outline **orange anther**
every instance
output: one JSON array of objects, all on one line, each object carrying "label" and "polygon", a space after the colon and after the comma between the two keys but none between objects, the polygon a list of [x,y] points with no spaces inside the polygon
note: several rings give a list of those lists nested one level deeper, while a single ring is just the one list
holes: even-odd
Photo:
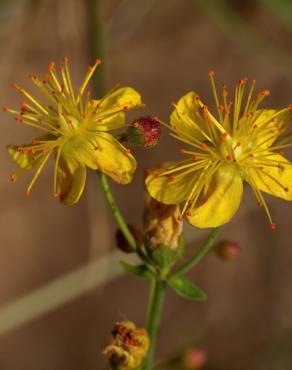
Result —
[{"label": "orange anther", "polygon": [[181,154],[186,154],[186,150],[184,149],[180,149],[179,152]]},{"label": "orange anther", "polygon": [[124,111],[127,111],[129,109],[128,105],[124,105],[123,108]]},{"label": "orange anther", "polygon": [[182,222],[182,216],[180,214],[177,218],[178,221],[181,222]]},{"label": "orange anther", "polygon": [[190,217],[191,215],[191,211],[189,210],[186,211],[186,216]]},{"label": "orange anther", "polygon": [[136,129],[137,128],[139,127],[139,123],[137,121],[133,123],[133,125]]},{"label": "orange anther", "polygon": [[252,84],[256,84],[256,80],[254,78],[252,81]]},{"label": "orange anther", "polygon": [[4,112],[9,112],[9,108],[6,106],[4,106],[3,109]]},{"label": "orange anther", "polygon": [[168,178],[172,181],[175,181],[176,180],[176,176],[174,175],[172,175]]},{"label": "orange anther", "polygon": [[275,230],[276,228],[276,224],[275,223],[271,223],[270,227],[271,227],[272,230]]},{"label": "orange anther", "polygon": [[232,160],[233,158],[231,154],[228,154],[226,157],[227,160]]},{"label": "orange anther", "polygon": [[54,192],[53,195],[54,198],[58,198],[60,195],[60,193],[58,192]]},{"label": "orange anther", "polygon": [[24,193],[25,197],[29,197],[30,196],[30,192],[28,191],[27,191]]},{"label": "orange anther", "polygon": [[48,71],[52,71],[55,67],[55,63],[53,60],[49,65],[48,69],[50,70]]},{"label": "orange anther", "polygon": [[102,63],[101,59],[96,58],[98,59],[95,60],[95,64],[98,65]]},{"label": "orange anther", "polygon": [[203,144],[202,142],[201,147],[204,151],[205,150],[207,146],[204,142]]},{"label": "orange anther", "polygon": [[17,177],[15,174],[8,176],[10,177],[10,181],[13,183],[15,183],[17,179]]},{"label": "orange anther", "polygon": [[199,159],[198,155],[194,155],[193,158],[194,161],[197,161]]},{"label": "orange anther", "polygon": [[215,76],[215,72],[212,70],[211,69],[208,73],[209,77],[211,77]]},{"label": "orange anther", "polygon": [[70,57],[65,56],[63,59],[64,62],[67,63],[68,63],[70,59],[68,58]]},{"label": "orange anther", "polygon": [[284,190],[285,192],[289,192],[289,188],[285,187]]}]

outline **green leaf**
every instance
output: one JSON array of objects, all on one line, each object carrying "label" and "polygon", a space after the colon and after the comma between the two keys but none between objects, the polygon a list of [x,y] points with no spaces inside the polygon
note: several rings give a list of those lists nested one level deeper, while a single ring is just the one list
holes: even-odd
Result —
[{"label": "green leaf", "polygon": [[128,274],[133,275],[144,278],[148,278],[150,276],[150,272],[147,267],[147,266],[143,264],[141,265],[132,265],[125,261],[120,261],[120,265],[121,265],[125,272],[130,273]]},{"label": "green leaf", "polygon": [[175,275],[168,280],[168,283],[178,294],[187,299],[194,300],[206,300],[207,296],[204,292],[192,283],[189,279],[182,275]]}]

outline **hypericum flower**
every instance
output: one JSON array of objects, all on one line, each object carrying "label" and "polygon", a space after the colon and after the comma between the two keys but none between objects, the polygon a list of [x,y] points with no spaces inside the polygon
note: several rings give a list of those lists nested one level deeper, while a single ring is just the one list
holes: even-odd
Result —
[{"label": "hypericum flower", "polygon": [[176,204],[186,200],[181,214],[185,214],[191,224],[200,228],[216,227],[226,223],[230,220],[240,205],[243,191],[243,180],[247,181],[252,188],[260,205],[264,207],[269,219],[272,229],[276,228],[262,193],[262,191],[286,200],[292,200],[292,167],[290,162],[283,157],[282,149],[290,147],[292,143],[276,143],[278,138],[287,128],[291,115],[291,106],[280,110],[268,109],[257,110],[259,105],[269,93],[266,89],[253,97],[255,81],[252,81],[251,88],[245,99],[246,79],[241,79],[236,86],[234,102],[228,100],[227,87],[223,86],[223,96],[220,102],[216,89],[214,79],[214,72],[209,73],[218,114],[216,119],[195,92],[189,92],[178,101],[172,114],[170,128],[172,136],[184,143],[190,145],[192,149],[182,149],[179,153],[187,155],[187,159],[152,172],[146,179],[146,185],[151,196],[166,204]]},{"label": "hypericum flower", "polygon": [[53,61],[49,66],[48,72],[42,81],[35,75],[30,75],[31,79],[46,97],[49,103],[43,104],[26,90],[14,82],[13,86],[29,100],[21,103],[21,109],[17,111],[4,106],[3,110],[16,115],[15,120],[20,123],[37,129],[42,132],[43,136],[33,139],[31,144],[18,146],[12,145],[8,146],[8,151],[20,168],[19,173],[10,176],[13,183],[19,174],[25,170],[36,168],[35,173],[26,191],[26,195],[30,195],[31,189],[49,158],[53,154],[55,159],[53,187],[55,196],[59,196],[65,204],[72,205],[78,201],[83,191],[86,179],[86,167],[103,172],[119,183],[126,184],[131,181],[136,167],[136,162],[130,151],[115,139],[109,132],[123,127],[125,123],[125,111],[142,106],[140,95],[133,89],[129,87],[121,88],[117,86],[110,91],[102,98],[98,100],[91,99],[89,91],[84,96],[84,92],[96,68],[100,64],[100,60],[96,60],[95,64],[89,67],[86,75],[78,90],[74,91],[71,80],[68,64],[69,59],[65,56],[64,61],[65,67],[61,66],[58,74]]}]

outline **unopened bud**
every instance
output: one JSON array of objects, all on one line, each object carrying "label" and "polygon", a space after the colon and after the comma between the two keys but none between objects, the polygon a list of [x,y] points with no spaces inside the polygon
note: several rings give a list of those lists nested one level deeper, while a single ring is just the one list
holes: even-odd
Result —
[{"label": "unopened bud", "polygon": [[109,356],[111,366],[120,370],[133,370],[138,368],[142,363],[147,353],[149,346],[149,338],[147,333],[145,329],[141,328],[137,328],[133,322],[129,321],[123,321],[121,322],[117,322],[112,332],[113,338],[110,344],[106,346],[103,352],[105,355]]},{"label": "unopened bud", "polygon": [[191,348],[187,350],[186,351],[182,357],[182,365],[184,369],[189,370],[198,370],[202,368],[205,365],[207,358],[206,352],[204,350],[197,348]]},{"label": "unopened bud", "polygon": [[235,259],[240,255],[241,251],[241,249],[238,243],[234,241],[230,240],[220,240],[214,247],[214,251],[216,255],[223,259],[227,260],[231,260]]},{"label": "unopened bud", "polygon": [[163,245],[174,251],[178,249],[179,245],[179,238],[182,232],[182,221],[179,221],[180,211],[178,205],[168,205],[161,203],[155,199],[151,198],[145,211],[145,231],[147,234],[149,241],[150,248],[153,250]]},{"label": "unopened bud", "polygon": [[[115,237],[116,237],[117,247],[122,251],[126,253],[133,253],[134,251],[126,238],[120,229],[119,228],[116,232]],[[142,241],[142,234],[139,228],[133,225],[127,224],[128,228],[132,235],[135,241],[138,246],[141,245]]]},{"label": "unopened bud", "polygon": [[126,134],[126,139],[127,143],[133,146],[140,146],[146,148],[151,148],[155,146],[158,142],[161,134],[160,122],[156,119],[149,116],[147,117],[143,117],[135,120],[129,127]]}]

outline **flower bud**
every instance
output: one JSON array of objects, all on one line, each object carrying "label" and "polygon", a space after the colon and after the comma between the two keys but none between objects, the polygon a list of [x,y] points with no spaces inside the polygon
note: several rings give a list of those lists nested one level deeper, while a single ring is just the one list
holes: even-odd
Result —
[{"label": "flower bud", "polygon": [[240,255],[241,251],[241,249],[238,243],[234,241],[230,240],[222,240],[215,244],[214,249],[214,253],[221,258],[225,260],[231,260],[235,259]]},{"label": "flower bud", "polygon": [[156,119],[149,116],[147,117],[143,117],[136,120],[131,124],[127,131],[126,135],[126,139],[127,143],[133,146],[140,146],[146,148],[151,148],[155,146],[158,142],[160,137],[161,131],[160,122]]},{"label": "flower bud", "polygon": [[182,357],[182,365],[184,369],[189,370],[198,370],[202,368],[205,365],[207,357],[205,351],[201,349],[197,348],[191,348],[187,350],[186,351]]},{"label": "flower bud", "polygon": [[[134,251],[129,243],[120,229],[119,228],[116,232],[115,236],[117,244],[117,247],[122,251],[126,253],[133,253]],[[133,225],[127,224],[129,230],[132,234],[132,235],[138,246],[141,245],[142,241],[142,235],[140,229]]]},{"label": "flower bud", "polygon": [[182,221],[179,221],[180,211],[178,205],[167,205],[162,203],[152,198],[149,201],[145,211],[145,231],[148,237],[150,249],[154,250],[158,248],[163,245],[174,251],[178,249],[179,245],[179,238],[182,232]]},{"label": "flower bud", "polygon": [[147,333],[145,329],[141,328],[137,328],[133,322],[129,321],[123,321],[121,322],[117,322],[114,328],[112,333],[113,337],[112,342],[107,346],[105,348],[103,352],[105,355],[109,356],[110,362],[113,368],[117,368],[120,370],[133,370],[138,368],[142,363],[147,353],[149,346],[149,338]]}]

